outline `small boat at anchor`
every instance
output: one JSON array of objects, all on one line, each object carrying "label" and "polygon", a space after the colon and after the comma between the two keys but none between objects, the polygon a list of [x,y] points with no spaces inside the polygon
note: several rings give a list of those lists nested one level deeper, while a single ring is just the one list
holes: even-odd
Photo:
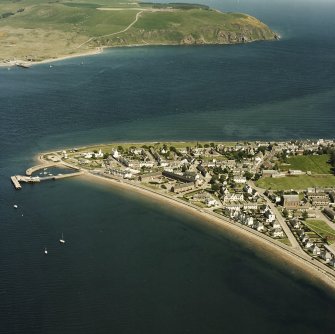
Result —
[{"label": "small boat at anchor", "polygon": [[66,243],[65,242],[65,240],[63,236],[63,232],[62,235],[62,236],[60,240],[58,241],[62,244]]}]

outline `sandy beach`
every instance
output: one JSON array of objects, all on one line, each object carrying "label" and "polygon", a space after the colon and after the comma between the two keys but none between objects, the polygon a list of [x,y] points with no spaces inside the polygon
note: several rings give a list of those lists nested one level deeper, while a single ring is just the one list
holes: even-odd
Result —
[{"label": "sandy beach", "polygon": [[99,48],[85,52],[68,55],[61,56],[56,58],[52,58],[46,59],[39,61],[32,62],[24,60],[16,59],[18,60],[7,62],[0,62],[0,67],[12,67],[17,65],[18,64],[23,64],[29,66],[31,66],[41,64],[51,63],[55,62],[74,58],[78,58],[82,57],[95,55],[99,54],[103,52],[103,48]]}]

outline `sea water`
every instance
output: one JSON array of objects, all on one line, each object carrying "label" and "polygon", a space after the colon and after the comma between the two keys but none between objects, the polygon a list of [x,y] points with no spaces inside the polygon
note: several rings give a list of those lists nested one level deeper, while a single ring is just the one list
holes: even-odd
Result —
[{"label": "sea water", "polygon": [[[40,65],[25,70],[20,68],[0,69],[0,333],[238,333],[243,331],[263,333],[325,333],[335,329],[334,315],[335,303],[329,292],[309,280],[292,267],[285,267],[262,251],[189,215],[133,193],[77,178],[24,186],[21,191],[15,191],[8,177],[22,173],[34,163],[33,157],[40,151],[95,143],[119,141],[208,140],[268,140],[334,137],[335,77],[335,44],[333,22],[334,4],[330,1],[207,1],[220,10],[248,12],[259,17],[283,37],[280,41],[228,46],[182,47],[149,47],[110,49],[99,55]],[[63,232],[66,243],[61,245],[59,240]]]}]

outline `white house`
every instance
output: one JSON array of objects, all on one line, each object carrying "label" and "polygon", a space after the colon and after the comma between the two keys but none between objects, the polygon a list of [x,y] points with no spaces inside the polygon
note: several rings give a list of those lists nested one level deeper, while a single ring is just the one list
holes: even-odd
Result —
[{"label": "white house", "polygon": [[247,182],[245,181],[247,181],[245,177],[237,176],[235,176],[233,180],[234,182],[238,184],[243,184]]},{"label": "white house", "polygon": [[319,255],[321,254],[321,250],[320,249],[317,245],[314,245],[311,249],[311,250],[313,254],[314,255],[320,256]]},{"label": "white house", "polygon": [[116,159],[118,159],[120,156],[119,151],[118,153],[117,149],[113,149],[115,150],[112,150],[112,157]]},{"label": "white house", "polygon": [[282,229],[280,228],[276,228],[271,231],[271,235],[275,238],[279,237],[278,238],[284,237],[284,233]]},{"label": "white house", "polygon": [[305,245],[305,248],[309,250],[313,250],[312,249],[314,245],[314,243],[312,241],[308,240]]},{"label": "white house", "polygon": [[99,149],[99,152],[94,154],[95,156],[95,158],[103,158],[103,154],[101,149]]},{"label": "white house", "polygon": [[263,223],[259,221],[256,221],[253,226],[253,228],[260,232],[264,232],[265,230]]},{"label": "white house", "polygon": [[217,201],[214,199],[210,198],[206,198],[205,200],[205,204],[209,207],[218,205],[217,204]]},{"label": "white house", "polygon": [[223,197],[223,202],[230,202],[234,201],[234,202],[238,201],[242,201],[244,200],[243,193],[226,193],[226,191],[225,190]]},{"label": "white house", "polygon": [[251,227],[255,224],[254,223],[253,217],[250,217],[248,216],[245,221],[245,224],[250,227]]},{"label": "white house", "polygon": [[276,217],[275,216],[271,210],[269,210],[265,212],[266,222],[272,223],[271,222],[275,221]]}]

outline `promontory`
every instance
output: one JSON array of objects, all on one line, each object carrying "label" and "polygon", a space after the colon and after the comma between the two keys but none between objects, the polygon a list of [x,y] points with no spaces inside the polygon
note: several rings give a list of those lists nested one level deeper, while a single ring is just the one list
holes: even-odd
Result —
[{"label": "promontory", "polygon": [[0,6],[0,63],[4,64],[16,62],[37,62],[45,60],[96,52],[106,47],[141,45],[192,45],[245,43],[262,40],[273,40],[278,37],[268,26],[256,18],[246,14],[240,13],[222,12],[204,5],[176,3],[165,3],[167,4],[119,0],[2,0]]}]

